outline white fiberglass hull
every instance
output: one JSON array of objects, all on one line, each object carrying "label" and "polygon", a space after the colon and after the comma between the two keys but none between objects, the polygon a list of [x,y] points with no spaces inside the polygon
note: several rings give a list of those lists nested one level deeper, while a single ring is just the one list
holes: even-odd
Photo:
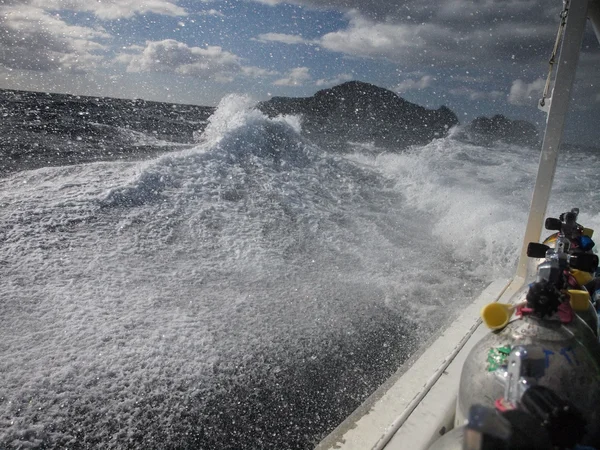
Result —
[{"label": "white fiberglass hull", "polygon": [[465,308],[462,314],[412,363],[408,369],[402,367],[361,406],[316,447],[317,450],[336,449],[350,450],[379,449],[426,449],[443,434],[454,426],[456,400],[461,370],[465,359],[471,349],[488,331],[481,323],[480,311],[486,304],[496,301],[508,303],[524,284],[524,279],[516,278],[512,280],[498,280],[490,284],[472,304]]}]

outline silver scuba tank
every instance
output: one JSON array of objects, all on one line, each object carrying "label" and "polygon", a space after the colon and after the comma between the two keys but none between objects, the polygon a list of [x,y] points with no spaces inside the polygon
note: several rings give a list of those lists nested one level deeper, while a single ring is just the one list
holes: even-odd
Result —
[{"label": "silver scuba tank", "polygon": [[[538,385],[529,387],[523,391],[519,386],[523,380],[527,381],[535,371],[536,358],[535,349],[528,349],[524,347],[515,347],[509,357],[509,371],[514,375],[519,374],[520,378],[514,378],[507,384],[509,392],[504,391],[511,405],[502,412],[498,409],[475,405],[470,408],[467,424],[457,428],[446,434],[432,445],[428,450],[452,450],[521,449],[549,450],[556,449],[571,449],[584,442],[598,446],[594,441],[595,430],[589,428],[589,424],[576,406],[562,398],[548,388]],[[510,368],[511,363],[515,363],[515,368]]]},{"label": "silver scuba tank", "polygon": [[528,361],[529,367],[525,367],[524,371],[527,375],[519,385],[525,388],[529,385],[540,385],[550,388],[579,407],[584,415],[593,420],[600,420],[600,344],[589,327],[576,315],[571,323],[563,324],[558,320],[531,315],[511,321],[503,330],[489,333],[469,352],[462,371],[458,394],[455,425],[459,426],[463,424],[472,405],[478,404],[489,407],[494,407],[497,400],[504,397],[510,372],[507,361],[512,349],[521,346],[529,350],[529,354],[536,356]]}]

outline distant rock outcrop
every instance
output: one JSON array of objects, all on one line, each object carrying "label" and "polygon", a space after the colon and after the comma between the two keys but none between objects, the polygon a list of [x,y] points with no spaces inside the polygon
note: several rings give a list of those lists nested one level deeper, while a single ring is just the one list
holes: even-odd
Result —
[{"label": "distant rock outcrop", "polygon": [[258,107],[261,111],[271,117],[282,114],[301,114],[303,118],[303,131],[312,137],[339,148],[345,148],[348,141],[371,142],[378,146],[394,149],[400,149],[414,144],[423,145],[436,138],[445,137],[451,127],[458,124],[457,116],[448,108],[443,106],[436,110],[428,109],[405,100],[391,91],[364,82],[352,81],[331,88],[319,91],[312,97],[300,98],[275,97],[268,101],[260,103]]},{"label": "distant rock outcrop", "polygon": [[465,127],[465,136],[468,136],[468,140],[471,140],[481,144],[485,144],[497,141],[503,141],[507,143],[522,145],[533,146],[538,144],[540,139],[539,134],[536,128],[532,123],[522,120],[511,120],[502,115],[495,115],[491,118],[483,117],[478,117]]}]

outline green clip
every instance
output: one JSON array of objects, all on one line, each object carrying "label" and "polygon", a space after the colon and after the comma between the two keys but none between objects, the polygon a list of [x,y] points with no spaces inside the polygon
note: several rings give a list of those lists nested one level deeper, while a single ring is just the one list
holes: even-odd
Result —
[{"label": "green clip", "polygon": [[491,348],[488,352],[487,360],[488,364],[487,371],[491,372],[496,370],[504,364],[511,350],[511,346],[508,345],[495,348]]}]

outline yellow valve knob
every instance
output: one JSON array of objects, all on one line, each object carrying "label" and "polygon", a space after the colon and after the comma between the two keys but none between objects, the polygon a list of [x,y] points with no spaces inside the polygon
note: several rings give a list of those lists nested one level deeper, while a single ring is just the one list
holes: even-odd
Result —
[{"label": "yellow valve knob", "polygon": [[570,297],[570,304],[573,309],[578,312],[587,311],[589,307],[590,303],[590,296],[587,290],[567,290]]}]

